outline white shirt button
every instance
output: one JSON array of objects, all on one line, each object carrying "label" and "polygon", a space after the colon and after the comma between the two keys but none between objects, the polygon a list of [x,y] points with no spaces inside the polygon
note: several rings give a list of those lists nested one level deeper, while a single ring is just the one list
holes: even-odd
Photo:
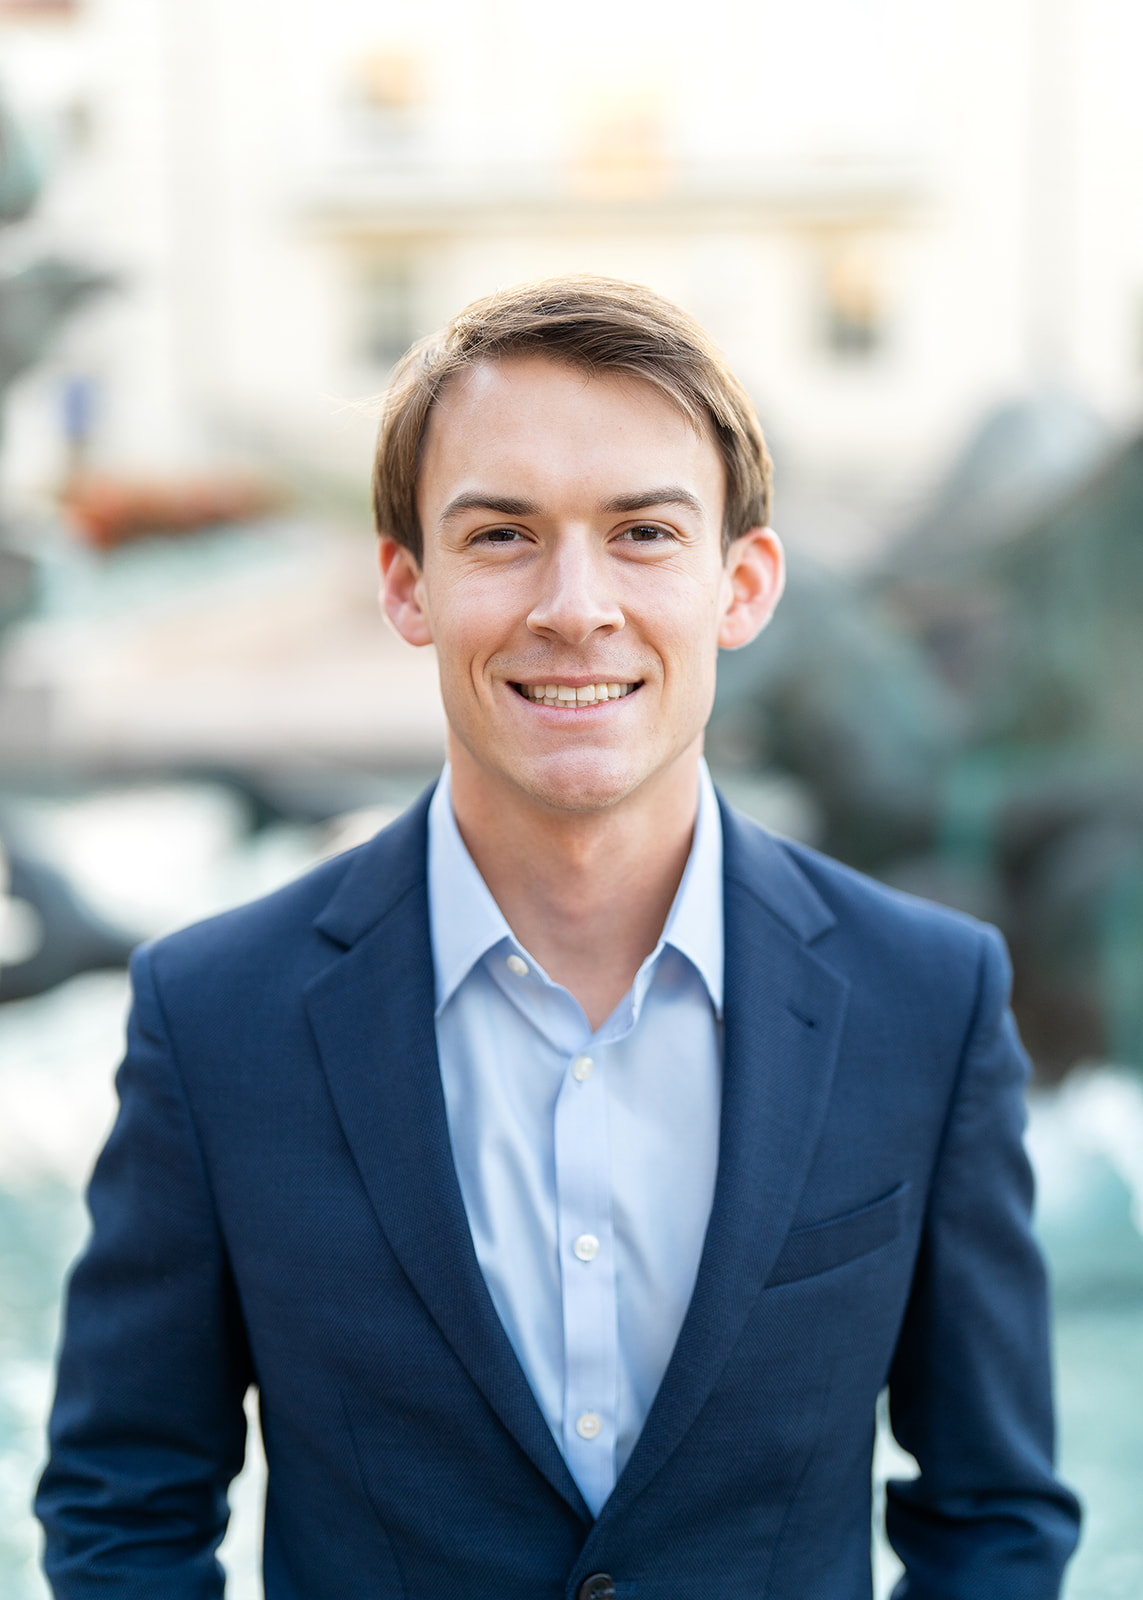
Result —
[{"label": "white shirt button", "polygon": [[507,957],[506,963],[510,971],[515,975],[521,977],[526,976],[529,970],[526,962],[520,957],[513,953]]},{"label": "white shirt button", "polygon": [[594,1260],[600,1250],[600,1243],[597,1237],[589,1233],[584,1233],[575,1240],[573,1246],[574,1253],[579,1260],[586,1262]]},{"label": "white shirt button", "polygon": [[580,1437],[586,1440],[591,1440],[597,1437],[601,1430],[602,1425],[599,1417],[595,1413],[586,1412],[577,1419],[576,1430]]},{"label": "white shirt button", "polygon": [[572,1076],[577,1082],[583,1083],[590,1077],[594,1069],[594,1061],[588,1056],[582,1055],[575,1058],[571,1065]]}]

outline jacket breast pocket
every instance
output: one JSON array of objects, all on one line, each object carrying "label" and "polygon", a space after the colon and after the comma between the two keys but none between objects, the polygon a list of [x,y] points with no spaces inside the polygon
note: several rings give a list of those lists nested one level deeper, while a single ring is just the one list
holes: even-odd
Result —
[{"label": "jacket breast pocket", "polygon": [[904,1198],[910,1185],[906,1181],[864,1207],[831,1219],[792,1230],[787,1237],[766,1283],[769,1288],[821,1274],[877,1250],[897,1237],[901,1229]]}]

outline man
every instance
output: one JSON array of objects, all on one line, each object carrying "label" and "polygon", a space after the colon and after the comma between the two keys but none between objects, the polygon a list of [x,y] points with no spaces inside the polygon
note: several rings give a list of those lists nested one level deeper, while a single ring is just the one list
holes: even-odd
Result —
[{"label": "man", "polygon": [[1053,1597],[1078,1524],[1075,1500],[1053,1478],[1044,1282],[1028,1226],[1030,1182],[1020,1143],[1025,1062],[1006,1010],[1001,943],[980,925],[890,892],[721,808],[700,759],[719,649],[742,646],[765,624],[782,591],[782,552],[768,525],[768,458],[747,397],[690,318],[646,290],[601,279],[529,285],[477,304],[405,360],[386,403],[375,474],[384,609],[406,641],[436,646],[449,728],[449,767],[434,793],[374,840],[267,899],[140,951],[120,1117],[91,1184],[94,1237],[72,1280],[49,1463],[38,1498],[56,1595],[200,1600],[221,1588],[214,1555],[243,1448],[243,1393],[256,1383],[269,1471],[263,1572],[269,1600],[534,1600],[853,1599],[870,1593],[870,1471],[876,1395],[888,1382],[895,1431],[922,1471],[889,1491],[889,1526],[909,1597]]}]

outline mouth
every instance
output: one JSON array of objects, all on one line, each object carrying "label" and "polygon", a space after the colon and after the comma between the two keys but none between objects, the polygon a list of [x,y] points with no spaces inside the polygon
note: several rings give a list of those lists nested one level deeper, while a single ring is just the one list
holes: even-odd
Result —
[{"label": "mouth", "polygon": [[631,682],[606,681],[579,686],[548,683],[527,684],[516,682],[511,685],[519,695],[532,703],[568,711],[624,698],[641,688],[642,679]]}]

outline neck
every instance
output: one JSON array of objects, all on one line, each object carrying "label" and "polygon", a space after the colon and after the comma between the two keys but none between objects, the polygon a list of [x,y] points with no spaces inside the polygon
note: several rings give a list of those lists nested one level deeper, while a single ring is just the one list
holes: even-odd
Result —
[{"label": "neck", "polygon": [[689,856],[696,816],[701,742],[696,742],[665,771],[613,806],[590,812],[558,811],[507,785],[490,785],[487,775],[455,740],[450,750],[453,807],[462,839],[515,937],[553,979],[578,999],[593,1029],[600,1027],[629,989],[640,966],[658,942]]}]

